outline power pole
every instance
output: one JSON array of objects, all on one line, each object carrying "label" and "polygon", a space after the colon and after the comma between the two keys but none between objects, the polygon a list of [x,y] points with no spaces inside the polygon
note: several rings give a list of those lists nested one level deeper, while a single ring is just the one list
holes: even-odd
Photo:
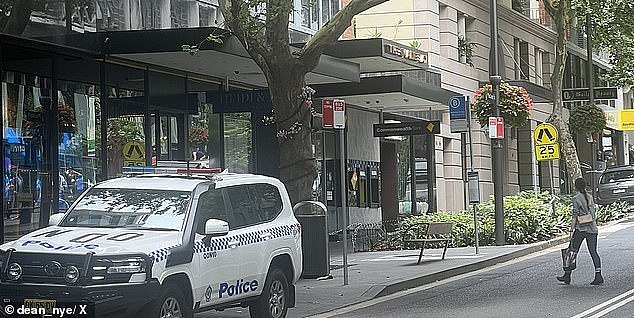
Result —
[{"label": "power pole", "polygon": [[[495,138],[491,140],[494,192],[495,222],[495,241],[496,245],[505,245],[504,224],[503,195],[503,180],[502,176],[503,170],[503,157],[502,140]],[[491,60],[490,65],[490,82],[495,93],[495,97],[493,111],[493,116],[500,117],[499,104],[500,94],[499,90],[502,78],[499,74],[498,35],[497,0],[490,0],[490,27],[491,37],[490,56]]]}]

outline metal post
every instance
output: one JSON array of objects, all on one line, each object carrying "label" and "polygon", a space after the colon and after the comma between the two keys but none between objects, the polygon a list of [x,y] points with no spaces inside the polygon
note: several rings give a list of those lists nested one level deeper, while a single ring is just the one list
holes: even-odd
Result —
[{"label": "metal post", "polygon": [[108,179],[108,157],[107,138],[108,118],[109,114],[108,109],[108,95],[106,81],[106,63],[104,58],[100,63],[100,97],[99,101],[100,107],[100,137],[101,135],[100,145],[101,151],[100,155],[101,179],[100,181]]},{"label": "metal post", "polygon": [[552,160],[548,160],[549,164],[550,187],[551,198],[552,197],[554,196],[554,183],[555,179],[554,176],[553,165]]},{"label": "metal post", "polygon": [[[595,105],[594,93],[593,70],[592,42],[592,38],[591,19],[589,13],[586,17],[586,39],[587,61],[587,77],[589,96],[589,102],[591,105]],[[590,179],[592,192],[595,197],[596,195],[596,179],[595,172],[597,169],[597,143],[599,143],[601,139],[601,134],[596,142],[592,137],[591,150],[591,160],[592,166],[590,170]]]},{"label": "metal post", "polygon": [[59,135],[60,131],[59,118],[59,111],[58,107],[59,101],[58,88],[58,77],[57,73],[58,69],[58,57],[53,55],[51,62],[51,89],[52,91],[51,100],[50,127],[49,135],[50,167],[49,171],[51,187],[51,203],[50,210],[42,211],[41,209],[40,224],[41,227],[46,227],[48,224],[50,213],[57,213],[59,209],[60,181],[59,176]]},{"label": "metal post", "polygon": [[[501,139],[494,139],[491,141],[492,149],[493,177],[494,189],[495,219],[495,241],[496,245],[505,245],[504,226],[503,193],[503,180],[502,176],[503,170],[503,152]],[[499,106],[499,100],[500,96],[499,87],[502,79],[499,74],[498,35],[497,0],[490,0],[490,11],[491,53],[491,60],[490,79],[492,87],[495,92],[495,100],[493,110],[493,116],[500,117]]]},{"label": "metal post", "polygon": [[[473,141],[471,129],[471,116],[470,111],[467,111],[467,119],[469,143],[470,172],[475,172],[474,166],[473,153]],[[473,204],[474,222],[475,249],[475,253],[479,255],[479,232],[478,227],[477,208],[477,204]],[[470,99],[471,98],[467,97],[467,105],[470,105]]]},{"label": "metal post", "polygon": [[[416,196],[416,166],[415,157],[414,136],[409,136],[410,164],[410,176],[411,174],[410,183],[411,181],[410,188],[411,211],[411,215],[417,215]],[[429,163],[428,165],[428,172],[429,170]]]},{"label": "metal post", "polygon": [[347,253],[348,255],[347,236],[348,218],[347,211],[347,198],[346,175],[346,164],[344,148],[345,142],[345,129],[339,129],[340,143],[340,171],[341,193],[341,210],[343,215],[342,219],[343,223],[343,273],[344,285],[348,285],[348,270]]},{"label": "metal post", "polygon": [[531,140],[531,148],[532,166],[531,170],[532,176],[533,190],[536,196],[539,190],[538,187],[538,174],[537,170],[540,168],[536,159],[535,146],[534,148],[535,143],[534,136],[534,130],[532,127],[532,121],[531,123],[531,128],[530,132]]},{"label": "metal post", "polygon": [[152,152],[151,131],[151,124],[150,101],[150,90],[149,73],[149,69],[147,66],[144,71],[144,99],[145,103],[144,122],[144,135],[145,141],[144,145],[145,151],[145,166],[152,166],[152,160],[151,156]]}]

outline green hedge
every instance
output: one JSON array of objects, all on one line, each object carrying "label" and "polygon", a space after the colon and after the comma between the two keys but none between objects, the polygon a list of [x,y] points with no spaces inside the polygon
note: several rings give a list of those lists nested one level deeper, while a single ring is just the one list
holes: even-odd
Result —
[{"label": "green hedge", "polygon": [[[523,191],[516,195],[504,197],[505,229],[505,235],[507,244],[527,244],[547,240],[566,233],[569,227],[572,205],[570,196],[562,196],[551,205],[549,192],[537,193],[531,191]],[[386,234],[386,239],[380,242],[376,249],[396,249],[401,248],[401,238],[404,230],[414,223],[423,222],[450,222],[454,224],[452,233],[454,247],[474,246],[473,210],[469,211],[442,212],[417,216],[409,216],[401,219],[395,231]],[[494,201],[492,199],[477,206],[480,245],[493,245],[495,241],[494,234],[495,221],[494,216]],[[599,224],[622,218],[634,211],[634,207],[624,202],[618,202],[605,206],[599,206],[597,210],[597,220]],[[407,233],[416,235],[421,233]]]}]

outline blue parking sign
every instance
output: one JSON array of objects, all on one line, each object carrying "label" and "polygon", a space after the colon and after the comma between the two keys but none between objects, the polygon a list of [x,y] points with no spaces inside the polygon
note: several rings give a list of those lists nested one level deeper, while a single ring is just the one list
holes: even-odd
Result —
[{"label": "blue parking sign", "polygon": [[465,132],[468,130],[467,115],[467,98],[464,96],[454,96],[449,99],[450,120],[451,132],[455,133],[458,132]]}]

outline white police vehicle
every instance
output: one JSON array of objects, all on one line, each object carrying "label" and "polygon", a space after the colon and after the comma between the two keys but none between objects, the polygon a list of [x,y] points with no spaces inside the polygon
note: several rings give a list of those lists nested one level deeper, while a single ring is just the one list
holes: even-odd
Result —
[{"label": "white police vehicle", "polygon": [[301,240],[301,227],[294,215],[285,186],[277,179],[258,175],[221,173],[213,176],[194,176],[150,174],[109,180],[98,184],[81,195],[65,214],[51,215],[51,226],[31,233],[15,241],[0,246],[0,313],[6,314],[8,309],[30,307],[51,307],[69,302],[89,303],[98,317],[191,317],[195,312],[239,306],[248,306],[252,317],[285,317],[288,307],[293,307],[295,302],[294,283],[299,279],[302,267]]}]

